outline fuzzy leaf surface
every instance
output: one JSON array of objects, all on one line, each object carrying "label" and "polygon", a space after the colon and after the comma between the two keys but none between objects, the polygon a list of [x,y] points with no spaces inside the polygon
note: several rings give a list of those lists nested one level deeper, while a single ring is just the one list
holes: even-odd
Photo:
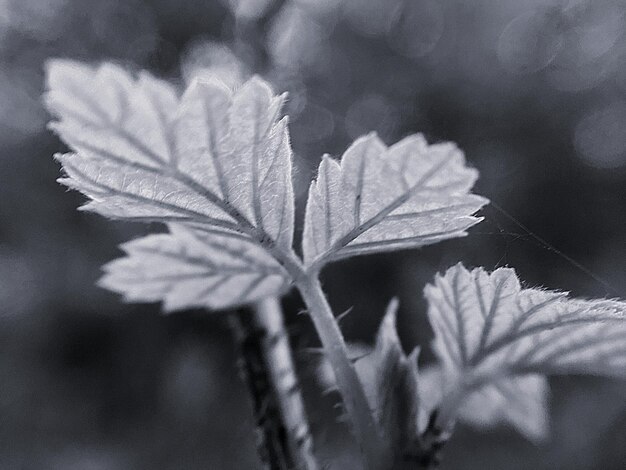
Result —
[{"label": "fuzzy leaf surface", "polygon": [[346,151],[339,162],[325,155],[319,168],[317,180],[311,184],[305,217],[303,248],[305,264],[322,266],[327,261],[363,254],[422,246],[465,235],[467,229],[482,220],[472,215],[487,203],[486,199],[469,193],[477,177],[477,171],[466,166],[464,155],[453,143],[429,145],[421,135],[411,135],[388,148],[374,133],[356,140]]},{"label": "fuzzy leaf surface", "polygon": [[129,302],[163,302],[163,307],[166,312],[198,307],[207,307],[211,309],[222,309],[253,302],[282,290],[287,286],[285,274],[282,267],[258,245],[246,239],[208,233],[179,224],[169,224],[170,232],[150,235],[122,244],[121,247],[127,255],[104,265],[105,274],[98,283],[102,286],[120,294]]},{"label": "fuzzy leaf surface", "polygon": [[218,82],[195,79],[180,98],[170,85],[143,72],[135,77],[118,66],[107,64],[94,68],[63,59],[49,62],[46,101],[48,108],[58,120],[50,125],[72,149],[72,153],[57,156],[66,175],[62,183],[87,195],[92,200],[83,208],[114,218],[143,221],[184,222],[226,233],[242,233],[265,244],[271,241],[281,248],[290,249],[293,235],[293,192],[291,180],[291,152],[286,118],[279,119],[284,96],[274,96],[268,85],[259,78],[253,78],[234,92]]},{"label": "fuzzy leaf surface", "polygon": [[[441,383],[443,400],[452,396],[459,402],[459,394],[472,395],[481,403],[491,402],[492,407],[475,406],[463,407],[465,420],[473,416],[475,421],[490,422],[508,420],[529,437],[540,438],[546,425],[541,419],[546,402],[539,395],[546,390],[545,383],[541,383],[535,374],[590,374],[626,378],[626,303],[622,301],[572,299],[565,293],[522,287],[513,269],[499,268],[490,274],[480,267],[471,271],[459,264],[449,269],[443,276],[438,275],[433,283],[424,289],[429,304],[428,315],[435,332],[434,348],[440,362],[442,378]],[[523,422],[535,416],[534,422]]]}]

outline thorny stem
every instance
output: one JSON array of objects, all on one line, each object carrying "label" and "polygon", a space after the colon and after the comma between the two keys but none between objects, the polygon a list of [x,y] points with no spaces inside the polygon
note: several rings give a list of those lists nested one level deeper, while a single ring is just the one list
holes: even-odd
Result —
[{"label": "thorny stem", "polygon": [[319,282],[318,271],[305,270],[300,259],[292,252],[285,252],[269,242],[265,247],[291,276],[304,301],[312,319],[328,360],[331,366],[357,442],[366,461],[364,467],[373,470],[384,470],[391,468],[393,460],[391,450],[387,447],[378,431],[378,428],[367,400],[363,386],[356,373],[349,356],[345,341]]},{"label": "thorny stem", "polygon": [[283,424],[287,432],[290,446],[298,469],[305,470],[317,470],[318,466],[313,454],[313,443],[306,415],[289,343],[288,336],[283,320],[283,314],[279,300],[275,297],[270,297],[257,303],[255,307],[255,319],[258,328],[263,330],[261,341],[276,399],[281,412]]},{"label": "thorny stem", "polygon": [[375,470],[384,470],[391,467],[393,463],[391,450],[386,447],[379,433],[367,400],[363,387],[349,358],[347,348],[343,337],[324,294],[317,276],[302,276],[297,282],[297,286],[309,311],[336,378],[337,384],[349,417],[352,423],[352,428],[365,460],[364,468]]},{"label": "thorny stem", "polygon": [[287,442],[285,429],[281,422],[280,413],[272,392],[271,383],[267,373],[267,369],[256,329],[248,312],[239,311],[229,317],[236,341],[238,350],[240,374],[247,386],[251,398],[256,429],[256,438],[257,451],[266,470],[287,470],[293,467],[293,462]]},{"label": "thorny stem", "polygon": [[257,432],[257,451],[267,470],[318,470],[312,451],[312,442],[286,333],[279,301],[275,298],[269,298],[258,303],[252,312],[240,312],[232,316],[231,321],[238,344],[241,374],[247,385],[252,399]]}]

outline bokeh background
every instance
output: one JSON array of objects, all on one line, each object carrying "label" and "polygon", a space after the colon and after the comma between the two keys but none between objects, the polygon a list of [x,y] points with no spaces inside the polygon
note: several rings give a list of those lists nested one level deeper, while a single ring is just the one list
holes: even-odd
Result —
[{"label": "bokeh background", "polygon": [[[339,155],[355,137],[374,129],[389,144],[412,132],[423,132],[430,141],[455,140],[482,175],[475,191],[495,201],[482,212],[486,219],[468,237],[413,251],[345,261],[324,271],[324,285],[337,312],[354,307],[342,324],[349,340],[370,342],[388,300],[396,294],[401,302],[399,329],[405,346],[427,345],[430,337],[421,291],[434,274],[461,260],[469,266],[513,266],[528,284],[567,290],[580,297],[626,297],[626,3],[622,0],[25,0],[0,0],[0,470],[257,469],[250,404],[236,369],[233,343],[225,316],[197,311],[161,316],[158,305],[123,305],[117,297],[94,286],[103,263],[119,255],[117,243],[160,228],[123,224],[76,211],[83,198],[55,183],[60,171],[51,154],[65,147],[44,128],[49,118],[41,104],[45,59],[63,56],[95,63],[111,59],[132,69],[145,69],[181,85],[208,67],[228,80],[241,80],[256,72],[290,94],[288,105],[296,162],[295,179],[301,216],[307,186],[323,153]],[[551,380],[552,439],[543,445],[530,444],[507,428],[481,432],[461,426],[446,451],[443,469],[620,469],[626,466],[626,383],[594,378],[565,377]],[[335,468],[354,469],[344,426],[332,423],[337,395],[320,396],[318,359],[306,351],[318,343],[296,295],[292,293],[285,302],[319,453]]]}]

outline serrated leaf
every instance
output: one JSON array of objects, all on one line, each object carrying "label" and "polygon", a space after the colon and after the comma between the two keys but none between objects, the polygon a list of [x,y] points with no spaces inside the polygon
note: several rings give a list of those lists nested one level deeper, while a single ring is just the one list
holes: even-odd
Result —
[{"label": "serrated leaf", "polygon": [[185,222],[229,233],[243,233],[256,240],[290,250],[293,236],[293,192],[291,180],[291,152],[286,118],[278,119],[285,96],[274,96],[267,83],[255,77],[234,92],[213,81],[194,80],[180,99],[168,84],[142,72],[137,79],[119,67],[107,63],[95,69],[69,61],[51,61],[48,66],[48,89],[46,100],[49,109],[59,120],[50,125],[75,152],[57,156],[67,176],[61,182],[84,193],[92,199],[84,208],[110,217],[144,221]]},{"label": "serrated leaf", "polygon": [[444,276],[437,276],[433,285],[428,285],[424,291],[429,303],[428,315],[436,333],[435,348],[440,359],[448,371],[471,367],[472,371],[488,375],[501,370],[517,373],[585,373],[626,377],[626,303],[621,301],[569,299],[566,293],[554,292],[533,288],[522,288],[513,268],[500,268],[490,274],[480,267],[469,272],[460,264],[449,269]]},{"label": "serrated leaf", "polygon": [[478,391],[494,405],[483,412],[479,406],[472,407],[464,416],[489,422],[489,416],[498,416],[511,422],[527,435],[538,438],[546,427],[540,422],[546,398],[537,397],[545,387],[531,374],[556,374],[579,373],[620,377],[626,377],[626,302],[612,300],[585,300],[568,298],[566,293],[554,292],[533,288],[522,288],[513,268],[499,268],[491,274],[480,268],[469,271],[460,264],[450,268],[443,276],[437,275],[434,284],[425,287],[425,295],[429,303],[428,316],[435,332],[434,348],[442,368],[443,399],[455,397],[452,401],[460,403],[459,394],[467,396]]},{"label": "serrated leaf", "polygon": [[381,437],[386,440],[389,447],[396,450],[398,455],[417,440],[418,432],[418,378],[417,361],[419,352],[417,348],[408,356],[404,353],[396,331],[396,314],[398,303],[394,298],[390,304],[378,331],[374,347],[370,352],[355,363],[355,368],[364,387],[367,398],[378,424]]},{"label": "serrated leaf", "polygon": [[291,181],[291,152],[286,118],[278,119],[285,96],[275,97],[267,84],[258,78],[253,78],[234,92],[217,81],[195,80],[180,98],[172,86],[145,73],[140,73],[137,78],[116,65],[106,64],[93,68],[72,61],[57,60],[49,62],[46,101],[49,109],[59,119],[50,125],[74,152],[57,156],[66,175],[61,182],[86,194],[91,200],[84,208],[110,217],[136,221],[170,222],[171,233],[150,236],[123,245],[129,256],[110,263],[101,284],[133,301],[164,301],[166,311],[196,306],[221,308],[254,301],[278,291],[287,284],[284,269],[263,248],[291,251],[293,232],[293,191]]},{"label": "serrated leaf", "polygon": [[130,302],[154,302],[163,301],[163,309],[168,312],[195,307],[208,307],[212,309],[222,309],[253,302],[276,293],[287,286],[286,275],[283,269],[275,260],[256,244],[246,239],[207,233],[177,224],[169,224],[170,232],[150,235],[122,244],[121,248],[126,252],[126,256],[113,261],[104,266],[105,274],[99,282],[101,286],[121,294]]},{"label": "serrated leaf", "polygon": [[305,219],[303,246],[305,264],[321,266],[327,261],[363,254],[421,246],[464,235],[467,229],[482,220],[472,215],[488,201],[469,192],[477,177],[477,171],[466,166],[463,153],[452,143],[428,145],[421,135],[411,135],[388,148],[374,133],[356,140],[339,162],[325,155],[319,168],[317,180],[310,187]]}]

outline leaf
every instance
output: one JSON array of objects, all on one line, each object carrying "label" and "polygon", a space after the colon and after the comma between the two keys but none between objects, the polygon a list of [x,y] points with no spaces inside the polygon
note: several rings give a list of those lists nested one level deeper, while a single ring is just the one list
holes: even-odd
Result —
[{"label": "leaf", "polygon": [[477,171],[466,166],[463,153],[452,143],[428,145],[420,134],[412,135],[388,148],[374,133],[356,140],[338,162],[326,155],[320,164],[317,181],[311,183],[305,218],[303,245],[305,264],[321,267],[327,261],[363,254],[422,246],[465,235],[467,229],[482,220],[471,215],[487,203],[486,199],[469,193],[477,177]]},{"label": "leaf", "polygon": [[396,315],[399,302],[394,298],[390,303],[384,318],[379,328],[375,344],[370,353],[359,360],[354,364],[379,427],[381,438],[388,440],[388,447],[396,449],[397,455],[416,442],[418,429],[418,376],[417,361],[419,352],[417,348],[407,357],[402,348],[396,330]]},{"label": "leaf", "polygon": [[540,437],[545,427],[541,420],[546,397],[539,396],[546,387],[535,374],[558,374],[583,373],[626,378],[626,302],[611,300],[592,300],[570,299],[566,293],[554,292],[533,288],[522,288],[514,270],[502,267],[490,274],[481,268],[469,271],[460,264],[449,269],[443,276],[437,275],[434,284],[426,286],[425,294],[429,304],[428,315],[435,332],[434,348],[442,367],[443,409],[456,406],[472,394],[479,403],[491,403],[493,407],[473,406],[464,412],[464,417],[491,423],[497,417],[513,423],[528,436]]},{"label": "leaf", "polygon": [[539,443],[548,437],[548,413],[547,409],[548,385],[545,377],[535,374],[528,375],[503,378],[480,388],[468,396],[459,411],[461,420],[478,428],[488,428],[498,424],[510,424],[529,440]]},{"label": "leaf", "polygon": [[123,245],[129,256],[108,264],[101,285],[122,294],[130,301],[164,301],[167,311],[196,306],[223,308],[254,301],[283,289],[288,278],[280,264],[266,252],[288,252],[292,246],[294,204],[291,177],[291,152],[286,118],[278,119],[285,96],[275,97],[264,80],[253,78],[234,92],[216,81],[195,79],[180,98],[172,86],[143,72],[136,79],[120,67],[108,63],[95,68],[64,60],[49,61],[46,101],[49,109],[59,119],[50,125],[74,152],[57,156],[65,173],[62,183],[87,195],[91,200],[84,208],[110,217],[135,221],[156,221],[170,224],[171,233],[150,236]]},{"label": "leaf", "polygon": [[291,152],[286,118],[278,119],[285,96],[275,97],[266,83],[255,77],[234,92],[217,82],[196,79],[179,99],[171,86],[142,72],[136,79],[118,66],[106,64],[95,69],[69,61],[56,61],[48,63],[48,89],[46,100],[49,109],[59,120],[50,125],[75,152],[57,156],[67,176],[60,182],[84,193],[93,200],[83,207],[109,217],[131,220],[192,223],[222,233],[241,233],[264,244],[272,244],[284,249],[291,249],[293,233],[293,190],[291,180]]},{"label": "leaf", "polygon": [[124,295],[128,302],[164,302],[164,310],[168,312],[195,307],[208,307],[212,309],[222,309],[253,302],[287,287],[285,271],[275,260],[257,245],[245,239],[207,233],[177,224],[169,224],[170,233],[153,234],[121,245],[127,255],[104,266],[105,274],[99,282],[101,286]]},{"label": "leaf", "polygon": [[424,291],[430,305],[428,315],[436,333],[435,350],[447,370],[471,367],[473,371],[488,374],[504,369],[516,373],[585,373],[626,377],[626,302],[611,300],[591,300],[569,299],[567,294],[537,289],[522,288],[513,268],[500,268],[490,274],[480,268],[469,271],[460,264],[449,269],[444,276],[437,276],[434,285],[428,285]]},{"label": "leaf", "polygon": [[[463,400],[457,411],[459,420],[478,428],[489,428],[501,424],[510,424],[528,439],[535,442],[543,441],[548,436],[548,385],[545,377],[535,374],[522,375],[524,376],[503,377],[493,383],[485,384],[475,389],[467,390]],[[445,378],[440,367],[432,366],[420,371],[419,390],[420,403],[419,420],[419,428],[422,433],[426,430],[430,416],[440,407],[444,393],[459,384],[443,382]]]}]

